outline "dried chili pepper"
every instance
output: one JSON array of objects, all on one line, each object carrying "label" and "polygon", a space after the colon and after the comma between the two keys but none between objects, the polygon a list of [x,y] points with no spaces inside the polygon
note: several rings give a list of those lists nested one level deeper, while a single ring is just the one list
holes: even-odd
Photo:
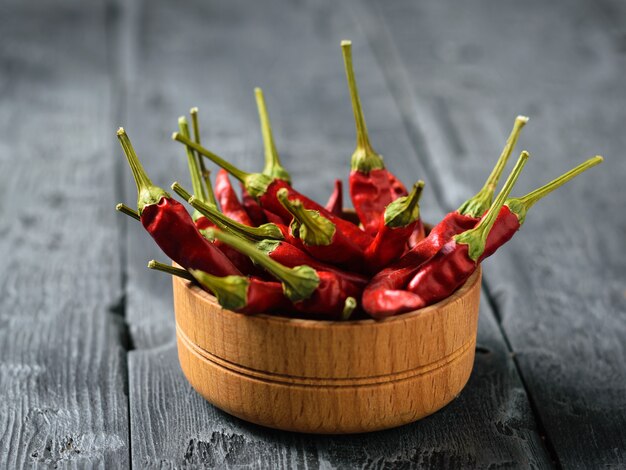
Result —
[{"label": "dried chili pepper", "polygon": [[487,238],[499,214],[504,203],[521,172],[529,157],[527,151],[522,153],[499,195],[477,225],[473,228],[455,236],[432,258],[423,265],[407,286],[410,293],[410,309],[417,309],[434,303],[447,297],[463,284],[474,272],[481,260],[486,247]]},{"label": "dried chili pepper", "polygon": [[349,182],[350,194],[354,208],[366,232],[374,236],[379,229],[381,217],[387,205],[399,195],[405,196],[408,192],[401,182],[386,169],[382,157],[374,151],[369,140],[367,129],[362,110],[352,64],[351,41],[342,41],[341,45],[354,116],[356,125],[357,139],[356,149],[352,155]]},{"label": "dried chili pepper", "polygon": [[351,313],[356,305],[355,299],[359,297],[361,290],[359,286],[335,273],[326,271],[319,271],[305,265],[289,268],[273,260],[266,254],[257,249],[254,245],[236,236],[209,228],[206,235],[228,244],[242,253],[250,257],[259,264],[282,283],[284,293],[292,302],[297,311],[304,313],[334,318],[340,318],[346,314],[346,307]]},{"label": "dried chili pepper", "polygon": [[[352,272],[343,271],[313,258],[301,249],[301,243],[299,239],[294,239],[285,225],[265,224],[258,227],[248,227],[233,220],[187,193],[178,183],[174,183],[171,188],[184,198],[188,198],[188,202],[214,223],[220,229],[255,242],[257,248],[267,254],[276,261],[288,267],[294,267],[305,264],[315,269],[334,272],[364,287],[368,281],[365,276]],[[223,245],[218,245],[221,250]]]},{"label": "dried chili pepper", "polygon": [[345,267],[351,270],[358,271],[364,266],[365,259],[364,251],[350,239],[348,235],[343,233],[341,229],[318,211],[305,209],[299,199],[290,200],[287,189],[282,189],[277,192],[277,198],[293,217],[290,227],[291,234],[301,240],[303,249],[317,259],[336,265]]},{"label": "dried chili pepper", "polygon": [[462,215],[455,211],[446,215],[446,217],[432,229],[428,236],[403,256],[395,263],[387,267],[376,274],[363,292],[362,303],[364,310],[372,316],[377,317],[392,315],[413,309],[413,297],[403,289],[426,262],[433,258],[453,237],[475,227],[477,219],[469,216]]},{"label": "dried chili pepper", "polygon": [[365,252],[366,263],[370,272],[376,272],[399,258],[404,252],[408,240],[420,220],[419,213],[419,201],[424,185],[424,181],[419,181],[414,186],[410,194],[399,198],[389,204],[381,216],[382,220],[377,234],[372,243]]},{"label": "dried chili pepper", "polygon": [[263,208],[279,216],[284,223],[289,224],[292,217],[276,197],[276,192],[285,187],[289,192],[289,198],[298,198],[306,209],[317,210],[325,217],[335,224],[348,236],[364,249],[371,243],[372,238],[353,224],[329,212],[322,206],[296,191],[284,181],[258,173],[246,173],[205,148],[188,139],[180,133],[174,132],[173,139],[190,146],[228,172],[243,183],[249,194],[256,198]]},{"label": "dried chili pepper", "polygon": [[223,277],[215,276],[200,270],[193,270],[188,271],[151,260],[148,264],[149,268],[167,273],[190,281],[199,283],[204,289],[212,293],[223,308],[246,314],[254,314],[270,312],[290,307],[290,301],[284,296],[281,283],[266,281],[256,278],[232,275]]},{"label": "dried chili pepper", "polygon": [[[192,200],[196,203],[196,206],[191,205],[202,216],[195,222],[198,227],[198,221],[203,221],[204,228],[199,227],[200,233],[204,236],[205,230],[209,228],[218,227],[222,229],[228,228],[221,222],[222,218],[244,227],[249,228],[225,216],[218,211],[216,207],[193,196],[176,181],[170,186],[177,194],[187,201]],[[254,275],[263,277],[264,272],[258,269],[247,256],[243,255],[229,246],[217,241],[211,242],[229,258],[241,273],[248,275]]]},{"label": "dried chili pepper", "polygon": [[510,198],[506,200],[496,220],[494,225],[487,238],[486,247],[481,260],[491,255],[501,246],[511,239],[524,223],[527,212],[535,203],[575,177],[596,165],[600,164],[604,159],[600,156],[595,156],[577,166],[543,186],[519,198]]},{"label": "dried chili pepper", "polygon": [[325,209],[329,212],[337,216],[342,217],[343,215],[343,185],[341,179],[335,179],[334,189],[325,206]]},{"label": "dried chili pepper", "polygon": [[273,178],[281,179],[291,185],[291,176],[282,165],[275,144],[263,93],[259,87],[254,90],[261,128],[264,147],[265,161],[265,166],[262,173]]},{"label": "dried chili pepper", "polygon": [[137,207],[141,222],[144,227],[163,251],[175,262],[187,269],[192,268],[199,269],[218,275],[242,274],[221,251],[202,236],[196,227],[190,215],[180,203],[170,197],[168,193],[152,183],[141,164],[124,129],[120,128],[117,134],[133,174],[137,188],[138,196]]},{"label": "dried chili pepper", "polygon": [[[244,185],[240,183],[241,192],[242,196],[242,205],[246,211],[249,217],[252,221],[254,226],[258,226],[268,222],[268,220],[262,207],[258,203],[246,190]],[[282,224],[282,218],[281,221]]]},{"label": "dried chili pepper", "polygon": [[228,174],[229,173],[222,169],[217,173],[215,187],[215,193],[218,201],[224,214],[240,223],[249,226],[254,225],[238,198],[230,182]]}]

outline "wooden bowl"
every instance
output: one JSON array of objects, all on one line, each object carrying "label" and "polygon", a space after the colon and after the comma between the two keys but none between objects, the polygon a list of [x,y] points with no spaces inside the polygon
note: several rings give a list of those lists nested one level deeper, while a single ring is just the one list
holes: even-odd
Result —
[{"label": "wooden bowl", "polygon": [[311,433],[337,434],[373,431],[413,422],[442,408],[458,395],[469,378],[474,360],[482,272],[478,269],[461,289],[445,300],[427,308],[382,320],[364,320],[341,322],[296,319],[267,315],[248,316],[222,309],[214,297],[190,282],[174,277],[173,283],[179,359],[183,372],[194,389],[213,405],[244,420],[278,429]]}]

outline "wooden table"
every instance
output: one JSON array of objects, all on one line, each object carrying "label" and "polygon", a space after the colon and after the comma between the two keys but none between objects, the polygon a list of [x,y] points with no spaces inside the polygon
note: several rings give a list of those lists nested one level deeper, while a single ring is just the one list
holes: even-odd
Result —
[{"label": "wooden table", "polygon": [[[135,468],[463,468],[617,468],[626,466],[626,184],[626,7],[619,0],[422,2],[240,1],[9,1],[0,4],[0,254],[0,467]],[[522,194],[595,154],[605,155],[606,163],[532,208],[522,233],[486,264],[478,344],[474,373],[460,397],[434,416],[398,429],[366,435],[331,437],[292,434],[265,429],[231,417],[207,404],[187,384],[177,363],[169,278],[144,269],[149,258],[165,260],[139,226],[112,210],[117,201],[134,203],[134,186],[114,133],[124,124],[155,183],[188,182],[183,149],[169,140],[178,116],[199,105],[205,143],[247,170],[260,169],[262,153],[252,88],[264,88],[281,154],[299,189],[324,201],[336,176],[346,176],[355,137],[339,44],[340,39],[353,39],[356,70],[372,142],[407,184],[420,177],[428,181],[422,204],[426,220],[435,221],[476,191],[493,165],[517,113],[531,116],[519,144],[534,155],[514,193]]]}]

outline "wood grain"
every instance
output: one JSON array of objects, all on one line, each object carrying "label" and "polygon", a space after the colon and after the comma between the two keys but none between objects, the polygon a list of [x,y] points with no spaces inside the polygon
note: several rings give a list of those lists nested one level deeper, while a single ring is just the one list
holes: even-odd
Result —
[{"label": "wood grain", "polygon": [[534,155],[514,193],[522,195],[594,154],[604,154],[606,163],[533,207],[520,234],[483,267],[486,283],[498,315],[558,463],[567,468],[624,467],[626,459],[626,383],[626,323],[623,316],[626,311],[626,257],[622,248],[626,226],[626,214],[621,208],[626,197],[623,123],[626,117],[626,89],[623,39],[626,12],[622,3],[576,1],[566,5],[537,2],[440,2],[424,5],[402,0],[380,9],[371,1],[374,19],[368,22],[371,42],[380,45],[377,54],[413,135],[428,136],[427,144],[421,148],[421,157],[428,160],[432,170],[426,179],[440,186],[441,202],[452,209],[481,184],[516,114],[527,114],[531,118],[519,143]]},{"label": "wood grain", "polygon": [[346,322],[303,320],[262,315],[249,316],[222,309],[214,297],[190,282],[177,278],[173,280],[179,358],[185,375],[194,388],[209,401],[223,410],[248,421],[278,429],[323,434],[359,433],[391,428],[418,420],[439,410],[457,396],[469,378],[474,360],[481,285],[479,270],[455,293],[443,301],[425,309],[380,321],[374,319]]},{"label": "wood grain", "polygon": [[121,269],[118,252],[120,242],[113,212],[115,184],[110,141],[105,131],[110,126],[111,101],[106,42],[104,2],[82,2],[67,0],[41,3],[11,1],[0,4],[0,227],[0,255],[4,266],[0,270],[0,468],[123,468],[129,466],[126,348],[126,331],[123,319],[116,311],[121,295]]},{"label": "wood grain", "polygon": [[[155,181],[164,185],[187,174],[181,147],[168,141],[176,116],[192,105],[199,105],[207,145],[249,170],[261,169],[262,153],[251,87],[263,86],[281,156],[299,188],[325,202],[335,177],[348,174],[348,158],[354,148],[354,128],[339,46],[340,39],[349,38],[354,42],[355,65],[373,145],[386,156],[386,163],[407,183],[425,175],[380,69],[357,22],[348,11],[327,2],[267,3],[260,5],[241,2],[189,2],[178,8],[156,0],[148,8],[139,2],[125,2],[123,36],[130,38],[123,51],[131,59],[125,80],[128,90],[126,126]],[[473,374],[462,395],[442,411],[415,424],[389,431],[343,438],[294,435],[247,424],[208,405],[187,383],[180,370],[173,340],[174,328],[169,279],[145,272],[142,264],[158,254],[138,227],[129,226],[128,295],[128,317],[138,349],[129,355],[133,462],[139,467],[184,466],[272,468],[446,467],[532,466],[545,469],[549,464],[524,391],[488,303],[481,306],[478,338],[479,346]],[[429,185],[423,197],[425,220],[438,220],[443,214]],[[125,173],[129,201],[134,199],[129,173]]]}]

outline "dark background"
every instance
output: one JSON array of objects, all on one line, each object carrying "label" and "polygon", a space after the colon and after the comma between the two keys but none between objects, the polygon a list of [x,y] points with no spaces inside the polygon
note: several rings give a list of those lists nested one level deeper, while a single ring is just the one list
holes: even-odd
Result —
[{"label": "dark background", "polygon": [[[406,468],[412,467],[545,468],[614,468],[626,466],[626,212],[626,159],[626,7],[620,0],[415,2],[305,0],[289,2],[148,1],[4,0],[0,5],[0,317],[0,464],[4,469],[35,466],[169,468],[191,467]],[[398,429],[363,436],[317,437],[271,431],[232,418],[204,402],[185,381],[177,363],[169,278],[144,268],[150,258],[165,260],[137,224],[114,211],[115,202],[135,203],[134,185],[114,133],[123,124],[154,181],[166,187],[176,179],[188,183],[183,147],[169,140],[179,115],[198,105],[205,144],[250,172],[262,167],[262,151],[252,87],[264,88],[280,154],[298,189],[325,202],[335,176],[346,176],[354,142],[354,128],[339,45],[340,39],[352,39],[356,73],[373,145],[407,185],[420,178],[427,181],[422,207],[427,221],[437,221],[478,189],[497,158],[517,114],[531,116],[518,145],[533,155],[514,193],[523,194],[597,153],[607,161],[532,208],[522,232],[485,265],[477,355],[472,379],[458,399],[434,416]]]}]

